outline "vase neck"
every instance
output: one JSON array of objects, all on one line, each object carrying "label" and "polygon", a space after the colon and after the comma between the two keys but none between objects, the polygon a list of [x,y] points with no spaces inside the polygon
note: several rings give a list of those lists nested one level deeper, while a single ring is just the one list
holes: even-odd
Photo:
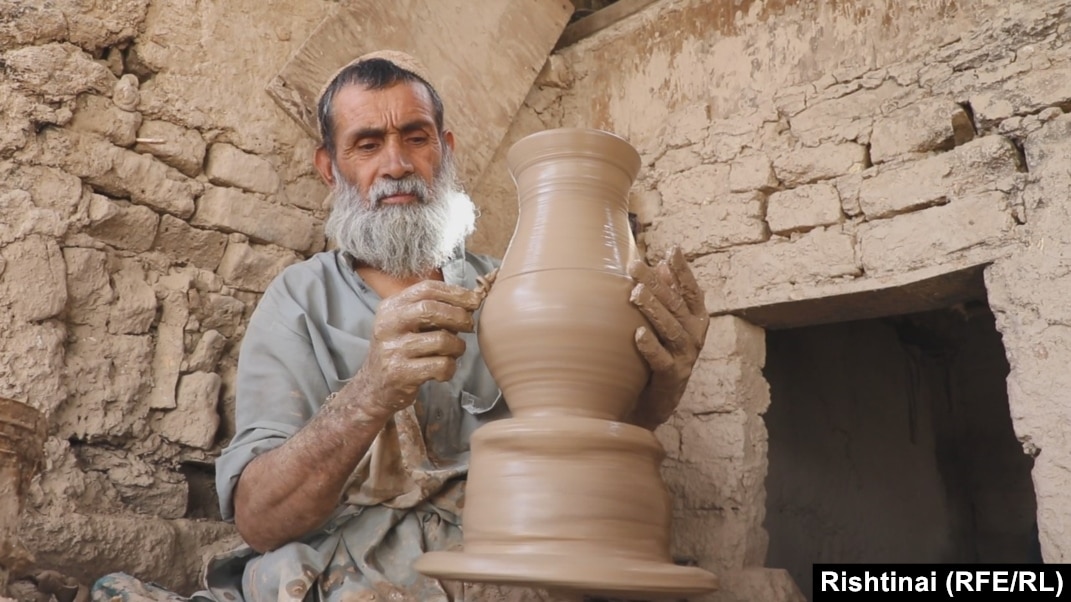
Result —
[{"label": "vase neck", "polygon": [[628,193],[632,183],[630,175],[612,162],[585,155],[556,157],[546,157],[539,161],[528,163],[525,168],[514,175],[518,190],[519,206],[518,224],[500,271],[500,277],[504,278],[521,273],[550,269],[584,269],[614,272],[626,276],[628,263],[638,256],[628,217]]}]

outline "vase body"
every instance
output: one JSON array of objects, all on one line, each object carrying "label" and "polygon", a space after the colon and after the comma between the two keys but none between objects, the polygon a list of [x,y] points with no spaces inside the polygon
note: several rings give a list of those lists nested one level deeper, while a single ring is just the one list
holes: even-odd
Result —
[{"label": "vase body", "polygon": [[506,157],[520,196],[518,222],[501,267],[485,299],[477,329],[482,354],[511,411],[511,417],[483,425],[471,435],[471,457],[462,517],[463,551],[433,551],[420,557],[413,566],[424,574],[443,579],[530,586],[585,594],[642,599],[703,593],[716,589],[716,577],[698,568],[674,565],[670,553],[672,502],[659,474],[664,451],[651,431],[626,423],[650,375],[648,365],[636,349],[635,331],[649,323],[629,300],[634,283],[626,269],[638,256],[628,220],[627,196],[640,165],[639,155],[624,139],[598,130],[562,129],[537,133],[517,142]]},{"label": "vase body", "polygon": [[628,218],[628,192],[639,169],[640,157],[625,140],[597,130],[564,129],[546,131],[527,137],[511,148],[507,160],[518,190],[519,206],[518,223],[494,283],[485,301],[477,332],[483,356],[514,417],[574,415],[622,421],[632,409],[650,374],[634,343],[635,329],[648,323],[629,298],[633,283],[627,272],[628,263],[638,257]]}]

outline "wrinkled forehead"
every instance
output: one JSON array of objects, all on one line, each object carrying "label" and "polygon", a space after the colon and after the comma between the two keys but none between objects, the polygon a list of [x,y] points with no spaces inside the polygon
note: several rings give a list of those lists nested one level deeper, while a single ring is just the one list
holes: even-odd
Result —
[{"label": "wrinkled forehead", "polygon": [[360,84],[346,85],[337,92],[332,100],[332,111],[334,115],[334,133],[343,137],[349,130],[381,130],[385,132],[398,129],[412,129],[416,126],[435,130],[435,112],[431,94],[423,84],[413,81],[402,81],[384,88],[370,89]]}]

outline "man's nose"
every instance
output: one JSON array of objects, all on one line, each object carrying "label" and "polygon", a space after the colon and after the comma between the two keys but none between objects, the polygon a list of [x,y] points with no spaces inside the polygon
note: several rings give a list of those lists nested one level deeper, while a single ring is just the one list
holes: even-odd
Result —
[{"label": "man's nose", "polygon": [[401,179],[413,173],[414,169],[411,161],[407,153],[401,144],[394,142],[387,144],[384,150],[383,157],[383,164],[381,168],[382,175],[388,176],[394,179]]}]

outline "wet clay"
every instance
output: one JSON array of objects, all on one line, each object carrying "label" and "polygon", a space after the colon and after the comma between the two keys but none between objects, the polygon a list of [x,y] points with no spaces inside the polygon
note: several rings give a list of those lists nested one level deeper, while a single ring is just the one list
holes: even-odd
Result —
[{"label": "wet clay", "polygon": [[0,597],[6,593],[8,574],[19,572],[32,562],[32,556],[16,538],[16,533],[23,495],[41,460],[46,433],[44,420],[39,411],[32,407],[10,399],[0,398]]},{"label": "wet clay", "polygon": [[629,299],[634,283],[626,270],[638,254],[628,221],[628,192],[640,168],[639,154],[623,139],[595,129],[558,129],[537,133],[518,142],[508,153],[508,163],[519,193],[519,218],[513,237],[484,302],[477,333],[486,364],[501,388],[513,417],[483,426],[474,433],[463,520],[464,551],[427,553],[414,564],[418,571],[443,579],[531,586],[600,595],[640,598],[691,595],[716,589],[716,578],[704,570],[673,565],[670,553],[671,501],[658,471],[664,452],[651,431],[625,423],[650,375],[633,338],[638,327],[650,325]]}]

